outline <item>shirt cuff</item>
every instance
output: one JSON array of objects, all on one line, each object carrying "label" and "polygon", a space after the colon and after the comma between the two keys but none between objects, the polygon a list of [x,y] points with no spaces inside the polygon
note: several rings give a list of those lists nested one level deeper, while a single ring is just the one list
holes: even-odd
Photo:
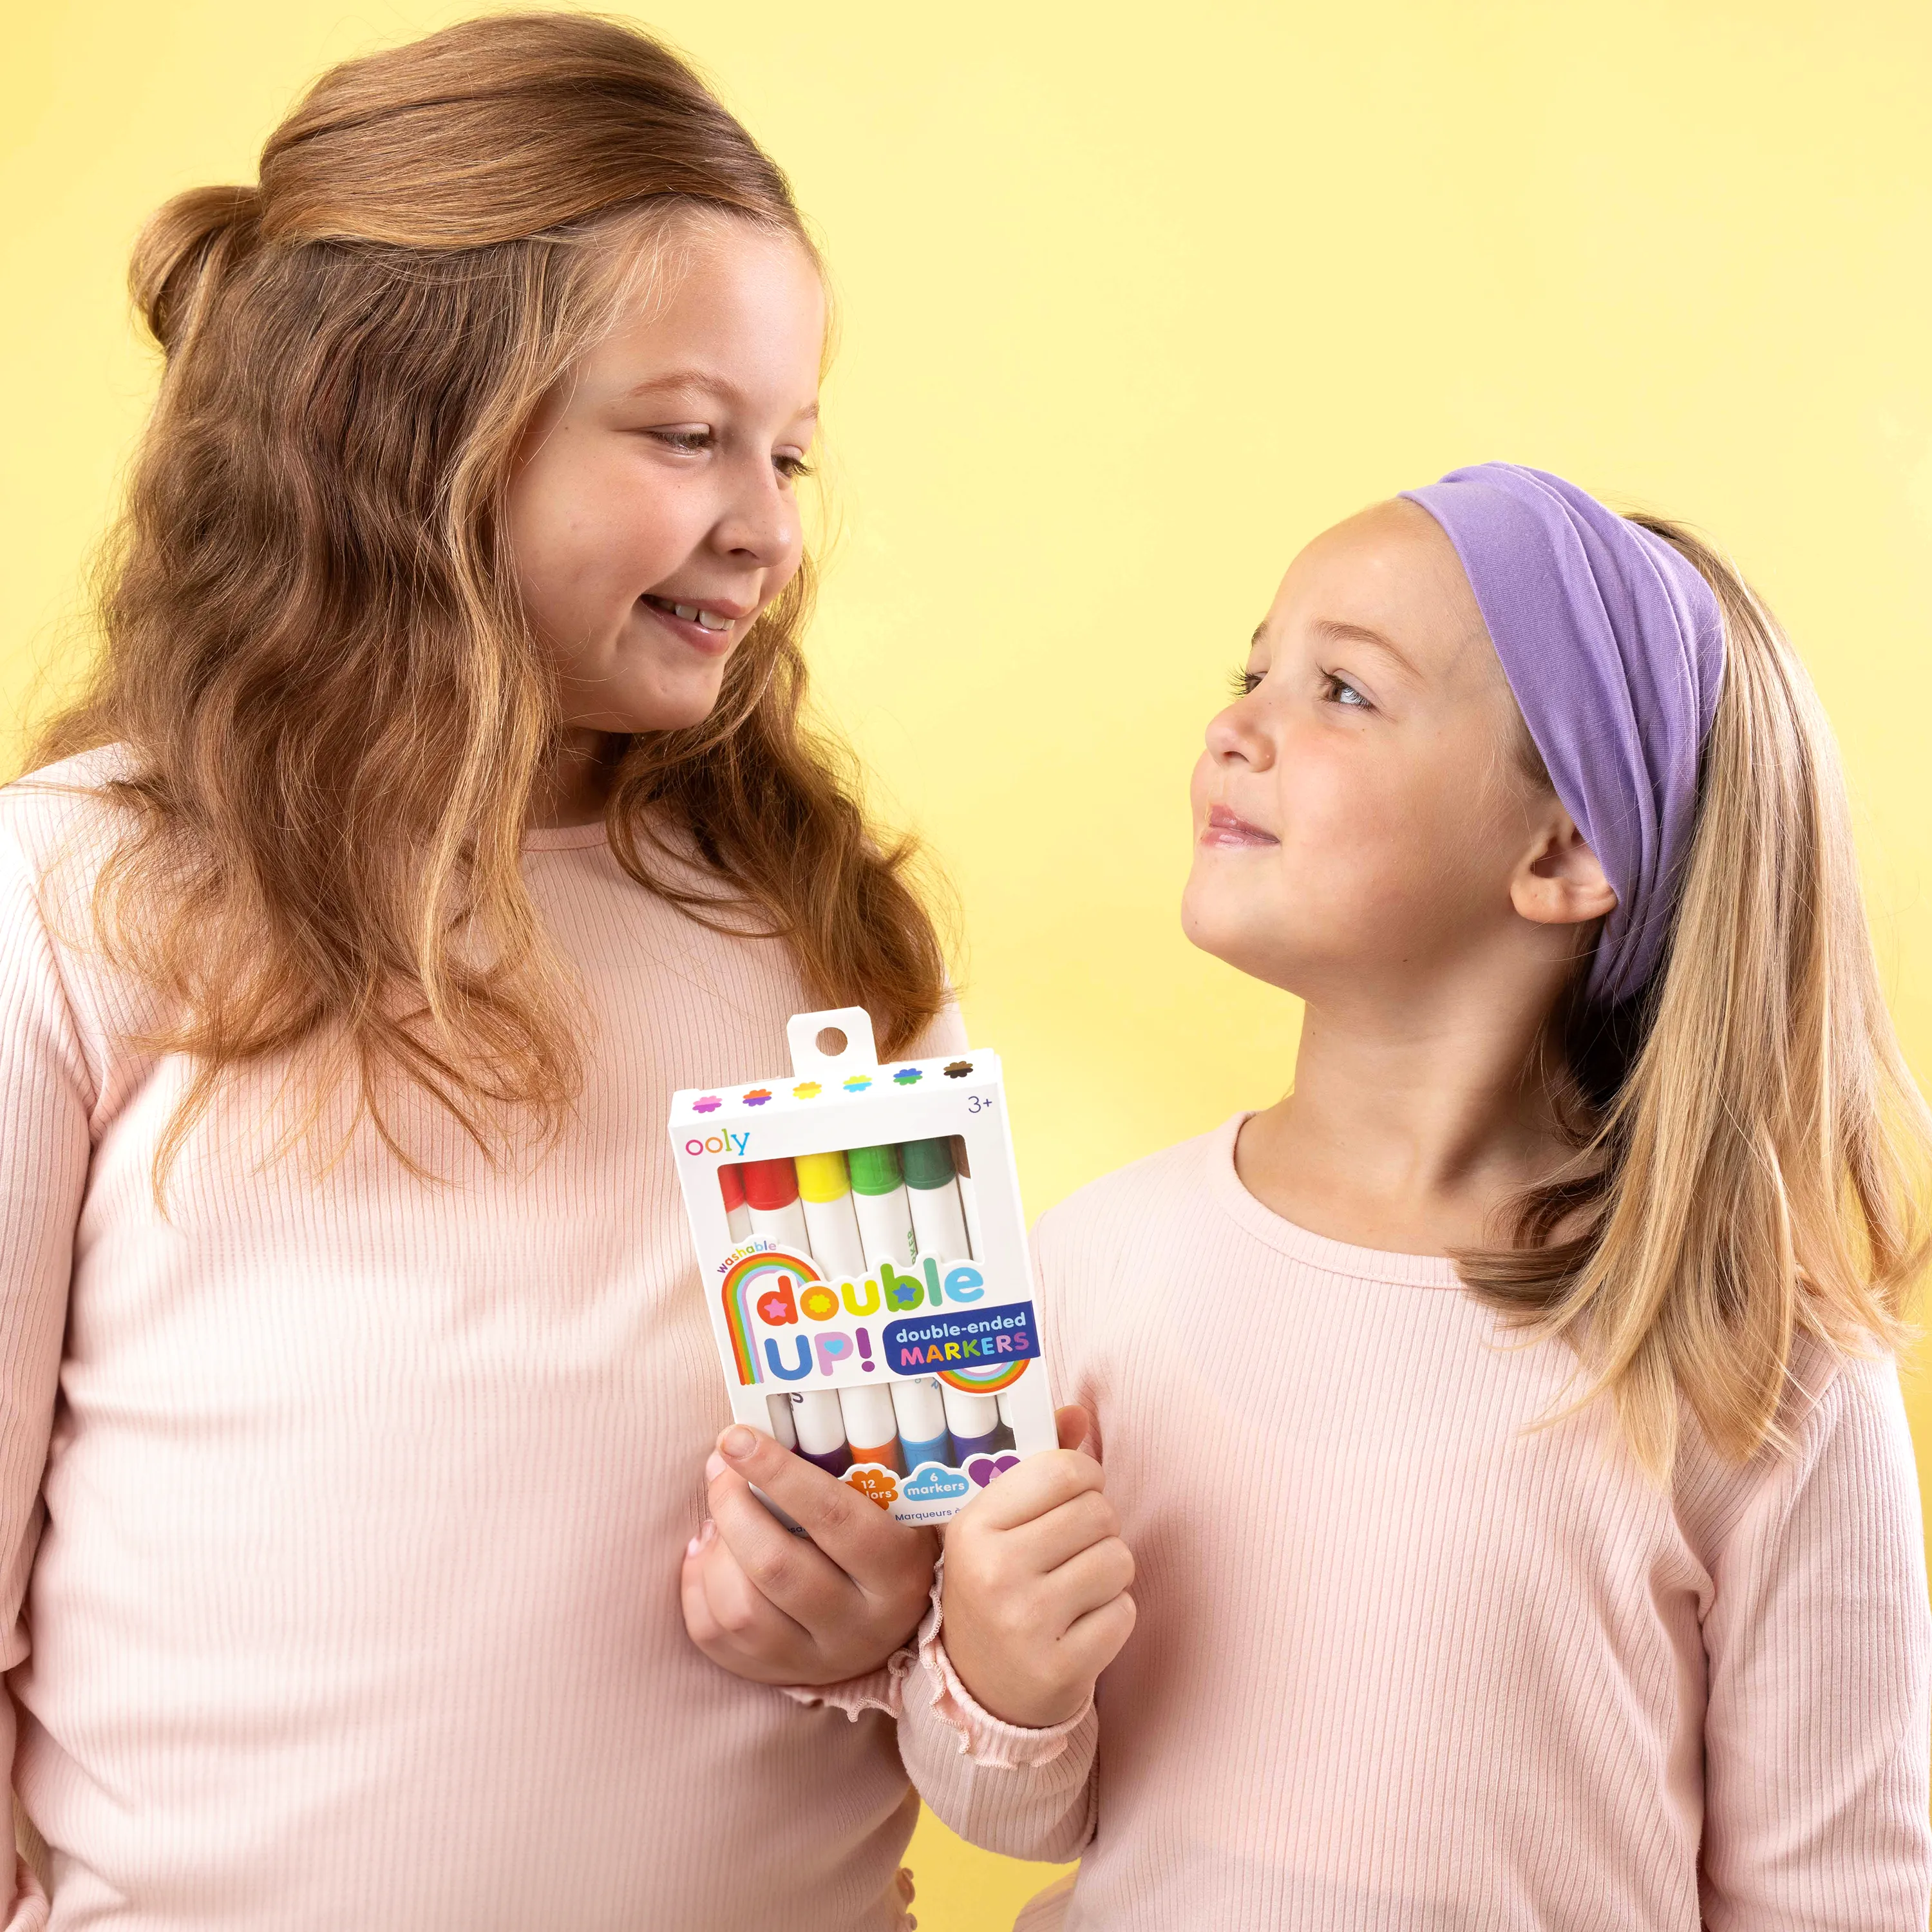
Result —
[{"label": "shirt cuff", "polygon": [[909,1646],[895,1653],[880,1668],[862,1676],[826,1685],[778,1687],[786,1696],[803,1706],[820,1705],[842,1712],[854,1723],[868,1711],[880,1711],[896,1721],[903,1708],[904,1678],[916,1662],[916,1650]]},{"label": "shirt cuff", "polygon": [[987,1768],[1016,1770],[1048,1765],[1066,1752],[1073,1733],[1088,1720],[1094,1708],[1092,1694],[1075,1716],[1052,1726],[1035,1729],[1009,1724],[985,1710],[966,1689],[952,1666],[941,1636],[944,1556],[934,1574],[930,1606],[916,1639],[918,1664],[932,1708],[958,1736],[958,1752]]}]

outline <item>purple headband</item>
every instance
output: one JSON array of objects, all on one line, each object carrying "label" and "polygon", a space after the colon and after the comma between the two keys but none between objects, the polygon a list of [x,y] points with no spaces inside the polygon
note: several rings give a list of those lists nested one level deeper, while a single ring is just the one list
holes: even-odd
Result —
[{"label": "purple headband", "polygon": [[1454,470],[1436,484],[1403,493],[1440,524],[1456,550],[1508,679],[1557,792],[1618,896],[1600,936],[1587,990],[1593,1001],[1612,1006],[1641,992],[1656,970],[1670,926],[1678,872],[1688,849],[1695,813],[1700,750],[1712,724],[1724,662],[1720,607],[1707,581],[1676,549],[1556,476],[1516,465],[1492,462]]}]

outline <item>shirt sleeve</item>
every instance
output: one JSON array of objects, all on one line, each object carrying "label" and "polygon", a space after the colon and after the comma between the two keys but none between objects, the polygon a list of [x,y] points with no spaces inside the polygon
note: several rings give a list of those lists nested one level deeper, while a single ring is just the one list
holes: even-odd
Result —
[{"label": "shirt sleeve", "polygon": [[905,1676],[898,1727],[902,1758],[923,1801],[957,1835],[987,1850],[1022,1859],[1063,1862],[1076,1857],[1093,1837],[1097,1819],[1095,1762],[1100,1727],[1094,1702],[1062,1724],[1036,1730],[1006,1724],[980,1707],[958,1677],[945,1651],[941,1634],[943,1576],[935,1578],[932,1606],[919,1635],[917,1664]]},{"label": "shirt sleeve", "polygon": [[1704,1627],[1709,1671],[1706,1725],[1706,1813],[1702,1882],[1705,1924],[1722,1932],[1920,1932],[1932,1904],[1932,1832],[1928,1816],[1932,1637],[1915,1460],[1894,1364],[1854,1360],[1844,1364],[1813,1408],[1792,1453],[1729,1536],[1714,1566],[1714,1592]]},{"label": "shirt sleeve", "polygon": [[[902,1759],[926,1804],[958,1835],[985,1849],[1019,1858],[1060,1862],[1075,1858],[1094,1836],[1098,1820],[1096,1760],[1100,1719],[1095,1702],[1060,1725],[1036,1730],[1007,1724],[980,1707],[954,1670],[943,1640],[944,1558],[934,1578],[931,1606],[916,1640],[916,1660],[899,1683],[898,1734]],[[1097,1406],[1064,1319],[1068,1260],[1052,1235],[1049,1216],[1034,1232],[1033,1258],[1046,1360],[1058,1402],[1080,1401],[1088,1408],[1095,1426],[1089,1445],[1104,1459]]]},{"label": "shirt sleeve", "polygon": [[[17,845],[0,826],[0,1668],[10,1671],[24,1660],[29,1646],[22,1610],[42,1522],[41,1489],[59,1376],[74,1244],[90,1158],[91,1079],[29,869]],[[7,1932],[36,1932],[47,1922],[48,1902],[24,1861],[17,1859]],[[18,1727],[11,1695],[0,1697],[0,1754],[12,1767]]]}]

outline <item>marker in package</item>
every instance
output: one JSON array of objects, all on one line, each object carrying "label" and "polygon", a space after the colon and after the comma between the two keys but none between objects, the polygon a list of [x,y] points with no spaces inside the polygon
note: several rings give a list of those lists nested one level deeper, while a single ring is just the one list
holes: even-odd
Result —
[{"label": "marker in package", "polygon": [[880,1065],[868,1014],[850,1008],[794,1016],[788,1026],[794,1071],[744,1086],[680,1091],[673,1099],[669,1129],[734,1414],[863,1492],[900,1521],[942,1522],[1021,1456],[1056,1445],[1052,1406],[1041,1353],[1022,1208],[997,1056],[987,1053]]}]

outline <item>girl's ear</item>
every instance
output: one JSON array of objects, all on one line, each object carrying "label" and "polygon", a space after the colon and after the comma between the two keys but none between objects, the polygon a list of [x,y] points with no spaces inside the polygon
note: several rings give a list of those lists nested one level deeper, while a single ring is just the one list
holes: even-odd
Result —
[{"label": "girl's ear", "polygon": [[1541,826],[1510,879],[1510,896],[1518,914],[1536,923],[1553,925],[1588,923],[1606,916],[1618,901],[1597,857],[1568,813],[1558,804]]}]

